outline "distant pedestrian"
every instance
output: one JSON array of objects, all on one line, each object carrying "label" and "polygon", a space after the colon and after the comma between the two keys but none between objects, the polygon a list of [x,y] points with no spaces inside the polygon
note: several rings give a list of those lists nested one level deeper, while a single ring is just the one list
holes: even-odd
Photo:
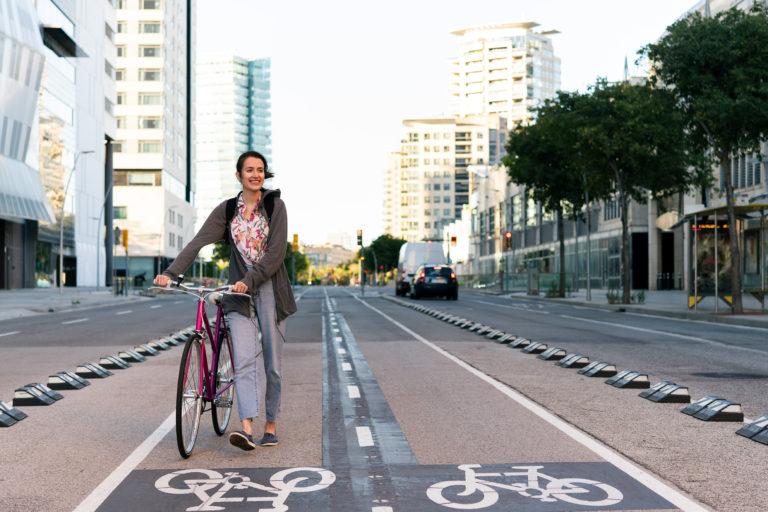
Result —
[{"label": "distant pedestrian", "polygon": [[231,247],[228,283],[233,285],[234,292],[251,294],[250,299],[228,295],[223,297],[223,307],[232,338],[235,367],[235,388],[242,429],[229,435],[230,444],[245,450],[254,450],[252,419],[259,415],[261,396],[261,386],[257,362],[259,354],[263,354],[266,383],[265,409],[266,423],[260,445],[273,446],[278,444],[276,425],[281,403],[282,347],[285,340],[285,318],[297,310],[287,272],[283,262],[287,248],[287,217],[285,204],[280,198],[280,191],[263,188],[264,181],[272,177],[265,157],[256,151],[248,151],[239,156],[236,166],[236,176],[243,189],[236,197],[222,202],[212,211],[195,237],[188,243],[169,267],[153,281],[156,285],[163,286],[185,272],[193,262],[202,247],[223,239],[228,241]]}]

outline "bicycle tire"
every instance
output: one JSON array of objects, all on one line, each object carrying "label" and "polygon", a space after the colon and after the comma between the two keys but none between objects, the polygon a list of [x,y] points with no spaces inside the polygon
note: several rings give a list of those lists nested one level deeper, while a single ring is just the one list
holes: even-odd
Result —
[{"label": "bicycle tire", "polygon": [[[462,503],[458,503],[445,496],[453,493],[445,493],[447,489],[454,487],[461,489],[467,490],[467,481],[443,481],[432,485],[426,491],[427,497],[433,502],[444,507],[456,509],[467,510],[486,508],[491,506],[498,501],[498,492],[491,487],[480,483],[475,484],[475,491],[471,495],[467,495],[466,502]],[[456,496],[465,497],[463,493],[455,492]]]},{"label": "bicycle tire", "polygon": [[176,402],[176,433],[177,445],[179,452],[183,458],[188,458],[191,454],[195,444],[200,422],[203,401],[201,385],[202,344],[198,335],[194,335],[186,342],[181,360],[177,385]]},{"label": "bicycle tire", "polygon": [[[609,506],[617,504],[623,500],[623,494],[616,488],[608,484],[594,480],[574,478],[564,478],[552,481],[547,486],[547,490],[551,496],[560,500],[577,505],[594,506]],[[581,488],[581,492],[586,492],[590,498],[596,492],[599,494],[598,499],[581,499],[571,496],[571,491],[563,488],[566,486],[575,486]]]},{"label": "bicycle tire", "polygon": [[[217,367],[214,379],[215,384],[214,397],[214,401],[211,408],[213,426],[216,434],[220,436],[224,434],[229,423],[234,403],[234,363],[232,355],[231,343],[229,335],[225,332],[221,333],[218,345]],[[229,385],[228,389],[219,395],[219,389]]]}]

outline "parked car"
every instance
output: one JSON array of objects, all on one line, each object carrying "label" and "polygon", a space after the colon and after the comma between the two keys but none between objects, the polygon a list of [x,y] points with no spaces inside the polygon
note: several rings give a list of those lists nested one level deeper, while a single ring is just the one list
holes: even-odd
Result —
[{"label": "parked car", "polygon": [[397,272],[396,277],[396,295],[403,296],[407,294],[410,290],[410,285],[417,270],[420,266],[429,264],[434,265],[441,265],[446,264],[446,260],[441,243],[435,242],[407,242],[400,247]]},{"label": "parked car", "polygon": [[418,268],[410,284],[410,293],[412,298],[417,299],[424,296],[443,296],[447,299],[457,300],[458,296],[458,285],[455,273],[451,267],[443,265],[424,265]]}]

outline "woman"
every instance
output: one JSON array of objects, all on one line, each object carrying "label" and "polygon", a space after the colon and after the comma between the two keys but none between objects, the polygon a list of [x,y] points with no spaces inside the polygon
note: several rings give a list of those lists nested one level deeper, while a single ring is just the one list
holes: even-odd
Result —
[{"label": "woman", "polygon": [[155,277],[154,284],[165,287],[171,279],[176,280],[194,261],[201,247],[222,239],[228,240],[231,248],[228,283],[233,285],[234,292],[251,294],[251,299],[228,295],[224,296],[222,305],[231,334],[235,367],[235,388],[242,429],[229,435],[230,444],[245,450],[254,450],[252,418],[259,416],[261,389],[257,356],[263,352],[265,373],[267,381],[265,401],[266,423],[260,445],[265,446],[277,446],[276,420],[280,409],[282,346],[284,342],[284,319],[297,310],[286,269],[283,262],[287,247],[287,217],[284,203],[280,198],[280,191],[263,188],[264,181],[273,176],[263,155],[255,151],[247,151],[238,158],[235,174],[243,189],[237,197],[221,203],[213,210],[196,236],[187,244],[167,270]]}]

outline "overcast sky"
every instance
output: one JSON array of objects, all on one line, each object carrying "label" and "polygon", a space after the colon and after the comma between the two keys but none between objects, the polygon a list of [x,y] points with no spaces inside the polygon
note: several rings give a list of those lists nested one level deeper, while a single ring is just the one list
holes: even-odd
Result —
[{"label": "overcast sky", "polygon": [[298,233],[302,243],[325,243],[329,233],[347,232],[353,241],[356,229],[363,229],[366,244],[381,234],[383,172],[387,153],[398,149],[402,119],[445,113],[448,93],[448,60],[456,55],[456,37],[450,33],[461,28],[521,21],[538,22],[541,28],[561,31],[553,37],[555,54],[561,58],[561,81],[563,90],[584,90],[600,76],[615,81],[623,76],[625,56],[629,61],[631,75],[644,74],[644,70],[634,65],[637,50],[662,35],[665,28],[698,2],[694,0],[526,0],[391,0],[380,3],[356,0],[297,1],[225,0],[198,0],[197,27],[198,52],[223,51],[249,58],[271,57],[272,63],[272,115],[274,186],[279,187],[288,209],[289,234]]}]

